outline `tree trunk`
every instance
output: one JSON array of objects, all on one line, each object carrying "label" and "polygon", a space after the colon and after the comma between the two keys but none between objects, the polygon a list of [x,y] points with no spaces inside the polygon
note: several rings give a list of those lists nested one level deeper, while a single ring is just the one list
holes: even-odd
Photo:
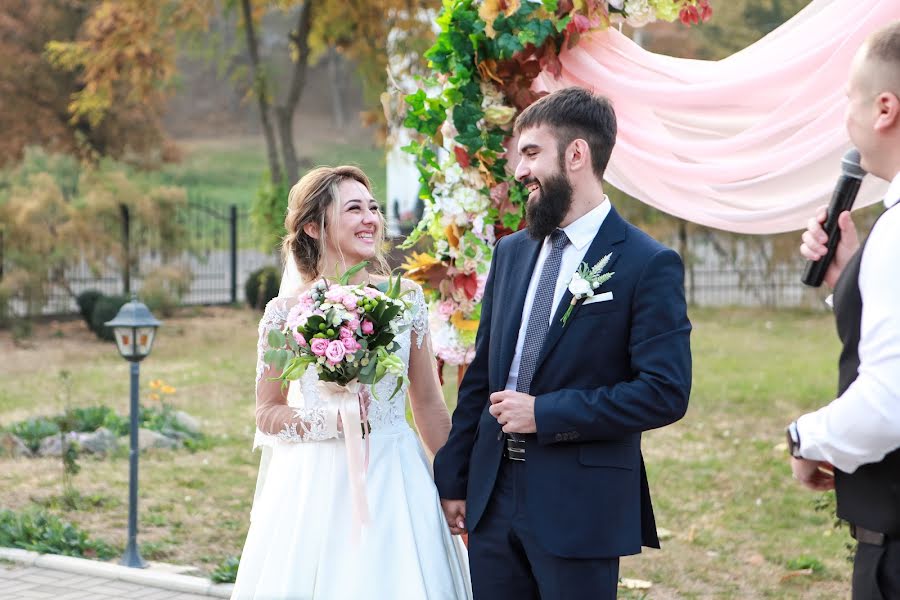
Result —
[{"label": "tree trunk", "polygon": [[293,119],[306,79],[309,51],[308,39],[311,27],[313,0],[305,0],[300,10],[298,17],[297,28],[290,34],[291,41],[296,47],[297,59],[294,65],[290,87],[284,102],[276,108],[283,159],[288,184],[293,185],[299,178],[299,164],[293,140]]},{"label": "tree trunk", "polygon": [[333,99],[332,103],[334,122],[335,126],[339,131],[343,131],[346,120],[346,111],[344,103],[344,80],[341,65],[341,58],[336,48],[333,47],[329,49],[328,60],[328,73]]},{"label": "tree trunk", "polygon": [[258,44],[255,33],[252,16],[251,4],[250,0],[241,0],[246,38],[253,76],[253,86],[260,110],[260,117],[266,143],[267,155],[269,166],[271,182],[277,186],[283,181],[283,171],[279,160],[275,134],[271,123],[270,114],[271,109],[267,82],[260,63]]}]

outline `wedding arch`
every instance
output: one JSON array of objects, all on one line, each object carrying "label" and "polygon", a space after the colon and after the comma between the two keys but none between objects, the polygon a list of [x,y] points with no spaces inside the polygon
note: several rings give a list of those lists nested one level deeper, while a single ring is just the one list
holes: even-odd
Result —
[{"label": "wedding arch", "polygon": [[[524,195],[508,174],[505,147],[515,115],[543,93],[577,84],[611,97],[616,109],[620,133],[605,177],[613,186],[660,210],[694,223],[738,233],[765,234],[800,229],[815,206],[826,203],[839,171],[840,156],[851,146],[844,128],[845,83],[853,54],[869,33],[900,16],[897,0],[814,0],[794,18],[744,50],[717,62],[682,59],[647,52],[614,28],[618,21],[640,26],[655,19],[695,24],[712,14],[708,0],[588,0],[575,7],[570,0],[448,0],[439,18],[439,39],[425,56],[434,72],[415,94],[408,95],[404,126],[415,132],[406,150],[416,156],[425,214],[407,241],[407,247],[429,241],[427,252],[413,252],[406,265],[408,275],[429,290],[435,351],[444,363],[462,365],[469,363],[480,313],[480,301],[495,240],[521,226]],[[859,208],[877,201],[885,187],[866,180],[856,204]]]}]

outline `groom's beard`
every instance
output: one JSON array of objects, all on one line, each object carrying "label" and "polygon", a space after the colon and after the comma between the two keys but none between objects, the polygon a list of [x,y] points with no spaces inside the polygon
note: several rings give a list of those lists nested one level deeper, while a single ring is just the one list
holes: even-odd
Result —
[{"label": "groom's beard", "polygon": [[[552,233],[560,224],[571,207],[573,194],[572,187],[565,175],[561,173],[548,178],[542,183],[538,192],[539,196],[526,205],[526,219],[529,236],[536,240],[541,240]],[[522,182],[526,184],[536,180],[532,179]]]}]

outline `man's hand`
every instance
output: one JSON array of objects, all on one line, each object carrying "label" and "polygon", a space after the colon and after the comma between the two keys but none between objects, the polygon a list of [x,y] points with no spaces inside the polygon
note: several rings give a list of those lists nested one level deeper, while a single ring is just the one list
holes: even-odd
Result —
[{"label": "man's hand", "polygon": [[535,397],[524,393],[507,390],[491,393],[490,400],[492,404],[488,411],[495,417],[505,433],[537,433],[534,411]]},{"label": "man's hand", "polygon": [[834,489],[834,467],[827,462],[802,459],[791,457],[791,464],[793,477],[806,487],[815,491],[824,491]]},{"label": "man's hand", "polygon": [[[858,249],[860,245],[856,228],[848,210],[839,215],[838,222],[841,236],[833,258],[825,274],[824,280],[827,285],[833,289],[841,273],[849,260]],[[827,207],[823,206],[817,209],[815,216],[809,219],[807,229],[802,235],[801,254],[809,260],[816,261],[822,258],[827,252],[826,244],[828,237],[821,225],[826,221]]]},{"label": "man's hand", "polygon": [[468,532],[465,526],[466,500],[450,500],[441,498],[440,502],[451,533],[455,535],[461,535]]}]

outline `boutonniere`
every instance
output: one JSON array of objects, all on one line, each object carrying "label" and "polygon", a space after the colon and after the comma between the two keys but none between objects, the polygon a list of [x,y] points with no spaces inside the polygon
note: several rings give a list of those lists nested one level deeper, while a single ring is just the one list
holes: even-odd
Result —
[{"label": "boutonniere", "polygon": [[612,253],[609,253],[597,262],[593,267],[589,267],[587,263],[583,262],[571,279],[568,285],[568,289],[572,294],[572,300],[561,320],[563,325],[565,325],[574,307],[579,302],[587,298],[594,296],[596,290],[613,276],[615,272],[602,273],[611,257]]}]

